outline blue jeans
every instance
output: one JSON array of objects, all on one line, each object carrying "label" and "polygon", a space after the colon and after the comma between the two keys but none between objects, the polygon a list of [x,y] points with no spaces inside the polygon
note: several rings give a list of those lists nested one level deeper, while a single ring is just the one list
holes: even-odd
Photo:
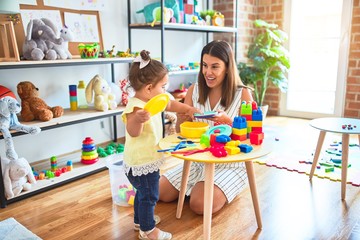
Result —
[{"label": "blue jeans", "polygon": [[151,173],[146,174],[148,175],[134,176],[132,175],[132,171],[130,170],[127,176],[130,182],[136,190],[136,193],[134,201],[134,224],[140,224],[140,229],[143,231],[147,231],[151,230],[155,227],[154,214],[154,209],[157,202],[159,198],[159,181],[160,175],[159,171]]}]

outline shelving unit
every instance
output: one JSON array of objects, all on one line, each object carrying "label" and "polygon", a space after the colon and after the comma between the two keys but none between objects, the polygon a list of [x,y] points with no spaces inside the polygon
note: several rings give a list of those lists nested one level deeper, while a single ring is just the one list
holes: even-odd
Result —
[{"label": "shelving unit", "polygon": [[[128,27],[129,25],[128,31],[129,41],[128,45],[131,50],[132,48],[132,41],[131,36],[134,29],[156,30],[160,31],[161,38],[160,42],[161,54],[161,58],[162,62],[166,62],[165,58],[165,54],[164,43],[165,42],[164,33],[166,31],[180,31],[201,32],[206,33],[206,42],[209,42],[209,33],[230,33],[234,34],[234,42],[235,48],[234,50],[236,59],[237,45],[238,36],[237,29],[237,23],[236,18],[234,22],[236,26],[230,27],[208,26],[195,25],[191,24],[167,23],[163,23],[163,11],[161,11],[161,22],[157,23],[153,26],[149,23],[131,23],[131,16],[133,13],[131,9],[131,0],[127,0],[128,12]],[[235,0],[235,16],[237,16],[237,12],[238,0]],[[164,0],[160,0],[160,5],[162,10],[164,7]],[[205,8],[208,8],[209,4],[209,0],[207,0]],[[187,71],[181,71],[184,73]]]},{"label": "shelving unit", "polygon": [[[63,174],[59,177],[52,179],[41,180],[35,185],[31,191],[23,192],[19,195],[13,198],[6,200],[4,192],[4,188],[1,165],[0,166],[0,200],[1,208],[5,208],[7,204],[35,195],[53,188],[106,169],[105,159],[100,159],[97,163],[89,165],[80,164],[80,152],[78,153],[73,153],[62,158],[72,160],[74,165],[74,170]],[[98,111],[93,108],[83,109],[79,109],[76,111],[71,111],[65,108],[64,115],[46,122],[35,121],[31,122],[26,122],[26,125],[31,125],[40,127],[42,131],[49,130],[99,119],[112,117],[113,121],[112,125],[114,130],[113,133],[113,140],[117,141],[117,135],[116,116],[120,115],[125,107],[121,106],[114,110],[102,111]],[[107,64],[111,66],[111,71],[112,81],[115,83],[114,64],[131,63],[134,58],[115,58],[93,59],[82,59],[45,61],[31,61],[9,62],[0,62],[0,70],[10,69],[33,68],[59,67],[87,65],[94,65]],[[23,135],[26,133],[18,132],[12,132],[13,137]],[[4,139],[1,135],[0,139]],[[58,163],[62,161],[61,158]]]}]

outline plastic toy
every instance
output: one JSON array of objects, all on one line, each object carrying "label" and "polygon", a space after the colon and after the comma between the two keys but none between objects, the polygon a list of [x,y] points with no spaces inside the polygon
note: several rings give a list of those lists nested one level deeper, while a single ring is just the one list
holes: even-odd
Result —
[{"label": "plastic toy", "polygon": [[152,98],[145,104],[144,109],[145,110],[149,112],[151,116],[155,115],[165,110],[165,109],[167,105],[170,100],[168,94],[164,93],[162,94],[160,94]]},{"label": "plastic toy", "polygon": [[98,43],[88,44],[82,44],[82,43],[78,45],[79,55],[80,53],[81,58],[86,59],[91,58],[89,59],[93,59],[98,58],[100,50],[100,47]]},{"label": "plastic toy", "polygon": [[99,160],[97,150],[96,152],[96,147],[94,143],[94,141],[91,137],[87,137],[83,140],[82,149],[82,153],[81,162],[84,164],[91,164],[95,163]]},{"label": "plastic toy", "polygon": [[74,111],[77,110],[78,103],[77,100],[77,86],[75,85],[69,85],[69,89],[70,103],[70,110]]},{"label": "plastic toy", "polygon": [[53,155],[50,159],[51,171],[55,172],[58,168],[57,163],[57,158],[54,156]]}]

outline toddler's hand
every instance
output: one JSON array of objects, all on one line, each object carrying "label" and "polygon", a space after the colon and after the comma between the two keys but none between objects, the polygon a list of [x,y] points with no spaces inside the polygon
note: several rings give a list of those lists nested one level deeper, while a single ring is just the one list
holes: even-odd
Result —
[{"label": "toddler's hand", "polygon": [[145,110],[141,109],[137,110],[135,114],[136,120],[140,123],[144,123],[150,119],[150,117],[151,117],[149,112]]},{"label": "toddler's hand", "polygon": [[193,121],[194,119],[194,114],[197,113],[201,113],[199,114],[203,113],[198,109],[194,107],[190,107],[190,108],[186,113],[186,115],[192,119]]}]

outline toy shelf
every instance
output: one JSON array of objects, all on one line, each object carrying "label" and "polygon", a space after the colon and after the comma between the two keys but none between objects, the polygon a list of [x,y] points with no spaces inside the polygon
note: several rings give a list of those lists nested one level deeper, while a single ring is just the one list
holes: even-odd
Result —
[{"label": "toy shelf", "polygon": [[[77,109],[76,111],[72,111],[69,109],[64,109],[64,115],[58,118],[54,118],[49,121],[41,122],[43,121],[20,122],[29,126],[36,126],[40,127],[42,131],[57,128],[76,124],[84,122],[92,121],[98,119],[115,116],[121,114],[125,107],[123,106],[119,106],[114,110],[102,111],[98,111],[93,108],[95,107],[91,107],[84,109]],[[12,131],[12,136],[18,136],[27,134],[27,133]],[[0,134],[0,139],[4,139],[1,133]],[[114,136],[116,141],[117,136]]]},{"label": "toy shelf", "polygon": [[0,69],[13,69],[26,68],[47,67],[60,67],[64,66],[85,65],[96,65],[103,64],[126,63],[130,63],[135,59],[133,58],[108,58],[86,59],[81,59],[80,56],[74,56],[74,58],[73,59],[61,60],[54,60],[32,61],[27,61],[27,60],[16,62],[0,62]]},{"label": "toy shelf", "polygon": [[[210,26],[206,26],[190,24],[170,23],[164,23],[163,26],[165,30],[182,31],[206,32],[213,32],[232,33],[236,33],[238,28],[228,27]],[[161,23],[157,23],[152,26],[151,27],[151,23],[145,23],[143,24],[130,24],[129,27],[133,29],[150,29],[148,28],[161,30],[162,25]]]},{"label": "toy shelf", "polygon": [[[72,153],[68,154],[64,154],[64,160],[72,160],[74,167],[73,172],[68,172],[57,178],[49,180],[43,180],[39,181],[39,184],[33,186],[33,190],[20,194],[20,195],[8,200],[5,197],[2,173],[1,164],[0,167],[0,204],[1,208],[5,208],[7,203],[14,202],[48,190],[64,184],[106,169],[104,160],[100,160],[96,164],[86,165],[81,163],[80,160],[81,150],[76,154]],[[58,118],[53,118],[52,120],[44,122],[39,121],[23,122],[23,124],[37,126],[43,131],[91,121],[104,118],[112,118],[113,136],[113,140],[115,143],[118,139],[117,134],[117,116],[123,112],[124,108],[123,106],[119,106],[116,110],[98,111],[91,107],[84,109],[79,109],[75,111],[71,111],[68,109],[64,109],[64,115]],[[12,69],[13,70],[27,68],[69,67],[73,67],[85,65],[110,65],[111,77],[112,82],[115,82],[115,64],[130,64],[135,58],[120,58],[116,57],[112,58],[82,59],[78,56],[74,56],[74,59],[60,60],[27,61],[11,62],[0,62],[0,71]],[[11,133],[13,137],[26,134],[26,133],[14,131]],[[44,169],[48,169],[49,162],[45,161]],[[0,139],[4,138],[0,133]]]},{"label": "toy shelf", "polygon": [[192,75],[197,74],[199,73],[199,69],[190,69],[192,70],[188,70],[174,71],[170,71],[169,73],[170,77],[172,75]]},{"label": "toy shelf", "polygon": [[[106,159],[109,157],[114,157],[113,155],[103,158],[99,158],[99,161],[93,164],[84,164],[80,162],[81,156],[81,151],[73,153],[64,155],[57,158],[57,163],[59,168],[66,167],[67,161],[71,160],[73,164],[73,169],[62,174],[58,177],[51,178],[47,178],[42,180],[37,180],[36,184],[32,184],[32,189],[28,191],[23,191],[17,196],[13,198],[7,200],[7,203],[12,203],[35,195],[52,189],[65,184],[87,176],[107,169],[106,164]],[[50,170],[50,160],[44,160],[33,164],[32,165],[35,171],[39,172],[43,170]]]}]

